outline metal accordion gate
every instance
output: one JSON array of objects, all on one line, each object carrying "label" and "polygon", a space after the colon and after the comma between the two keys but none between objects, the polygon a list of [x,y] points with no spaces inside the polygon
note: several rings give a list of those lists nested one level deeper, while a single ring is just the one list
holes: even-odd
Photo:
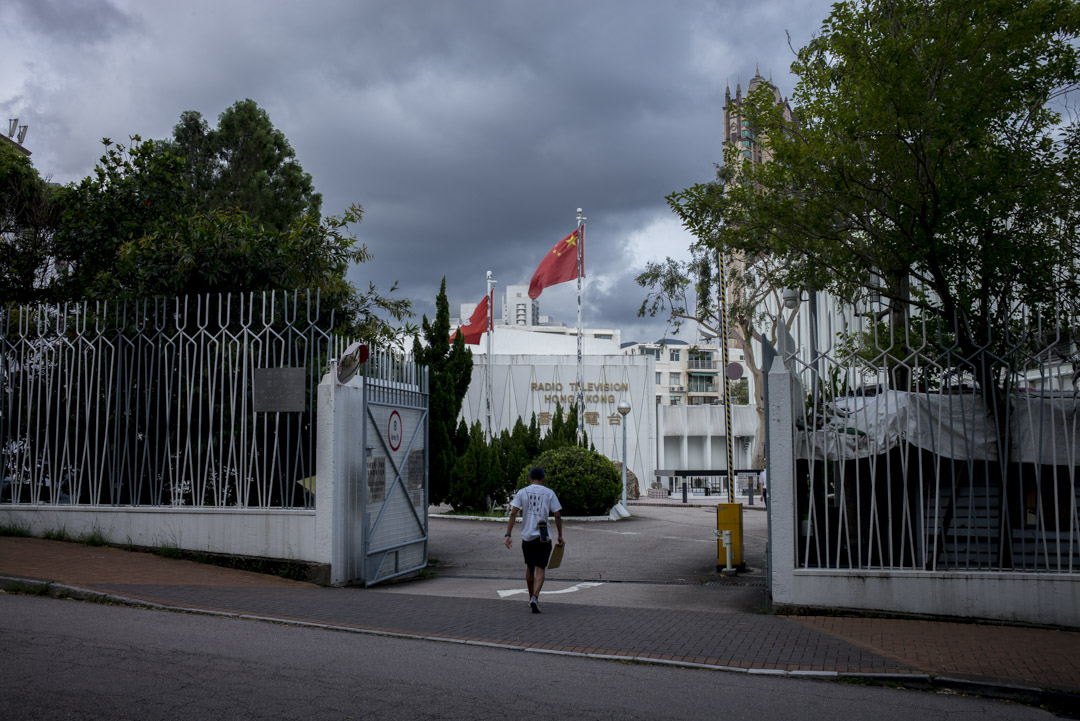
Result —
[{"label": "metal accordion gate", "polygon": [[428,497],[427,453],[428,395],[426,370],[390,353],[377,353],[365,364],[364,387],[364,405],[361,447],[365,449],[366,460],[360,504],[360,524],[363,534],[363,584],[368,585],[422,569],[427,563],[428,524],[427,519]]},{"label": "metal accordion gate", "polygon": [[325,465],[320,464],[318,511],[325,514],[324,526],[332,540],[331,581],[334,585],[361,584],[368,586],[422,569],[427,564],[428,542],[428,378],[426,369],[391,351],[375,351],[357,369],[357,377],[340,379],[336,363],[320,388],[320,445]]}]

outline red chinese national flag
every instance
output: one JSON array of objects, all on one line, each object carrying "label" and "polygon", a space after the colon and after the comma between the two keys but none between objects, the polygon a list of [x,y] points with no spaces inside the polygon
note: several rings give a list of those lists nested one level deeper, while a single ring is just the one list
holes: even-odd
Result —
[{"label": "red chinese national flag", "polygon": [[451,337],[449,342],[453,343],[458,333],[463,334],[465,344],[479,345],[482,334],[488,330],[489,300],[489,296],[486,295],[483,300],[479,303],[468,321],[459,327]]},{"label": "red chinese national flag", "polygon": [[[575,279],[579,276],[578,267],[578,246],[581,239],[580,227],[558,242],[542,261],[532,277],[528,294],[531,299],[537,299],[544,288],[560,283]],[[580,276],[584,276],[583,268]]]}]

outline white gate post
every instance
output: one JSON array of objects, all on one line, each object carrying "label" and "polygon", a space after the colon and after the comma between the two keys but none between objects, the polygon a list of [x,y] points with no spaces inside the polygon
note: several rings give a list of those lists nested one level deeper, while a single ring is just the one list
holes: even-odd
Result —
[{"label": "white gate post", "polygon": [[316,553],[319,562],[330,564],[330,585],[342,585],[346,580],[345,496],[337,482],[345,470],[341,447],[345,441],[345,415],[335,407],[337,384],[337,362],[332,360],[329,373],[324,376],[318,387],[316,478]]},{"label": "white gate post", "polygon": [[769,400],[766,419],[769,424],[769,472],[767,480],[767,498],[772,526],[771,533],[771,585],[773,602],[785,604],[794,603],[793,580],[797,549],[795,514],[794,451],[793,386],[791,374],[785,367],[781,355],[777,354],[768,376]]}]

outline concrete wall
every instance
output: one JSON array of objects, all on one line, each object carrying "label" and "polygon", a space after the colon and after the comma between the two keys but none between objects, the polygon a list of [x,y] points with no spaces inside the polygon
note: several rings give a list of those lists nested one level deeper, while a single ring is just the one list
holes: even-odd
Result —
[{"label": "concrete wall", "polygon": [[26,526],[35,537],[62,530],[72,537],[98,532],[110,543],[152,547],[169,546],[187,550],[322,563],[330,562],[316,550],[315,510],[169,507],[70,507],[47,505],[16,505],[0,507],[0,523]]},{"label": "concrete wall", "polygon": [[827,569],[798,569],[791,574],[790,594],[786,602],[774,596],[774,601],[800,605],[850,608],[989,619],[1063,626],[1080,627],[1080,576],[1064,574],[961,572],[881,571],[840,572]]}]

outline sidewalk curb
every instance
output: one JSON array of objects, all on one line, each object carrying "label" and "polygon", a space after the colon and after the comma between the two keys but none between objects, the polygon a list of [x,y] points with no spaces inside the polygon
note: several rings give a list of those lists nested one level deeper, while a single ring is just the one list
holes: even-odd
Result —
[{"label": "sidewalk curb", "polygon": [[[656,658],[648,654],[631,656],[549,649],[500,642],[457,638],[452,636],[412,633],[330,623],[322,623],[283,617],[214,610],[148,601],[76,586],[30,578],[0,575],[0,586],[18,585],[41,591],[41,595],[91,602],[107,602],[133,607],[257,621],[394,638],[400,638],[504,649],[532,653],[658,665],[754,675],[837,682],[848,680],[861,680],[883,685],[896,684],[908,689],[936,691],[946,690],[1047,708],[1071,718],[1080,718],[1080,694],[1065,691],[919,673],[896,673],[765,669]],[[21,593],[3,588],[2,593]]]}]

